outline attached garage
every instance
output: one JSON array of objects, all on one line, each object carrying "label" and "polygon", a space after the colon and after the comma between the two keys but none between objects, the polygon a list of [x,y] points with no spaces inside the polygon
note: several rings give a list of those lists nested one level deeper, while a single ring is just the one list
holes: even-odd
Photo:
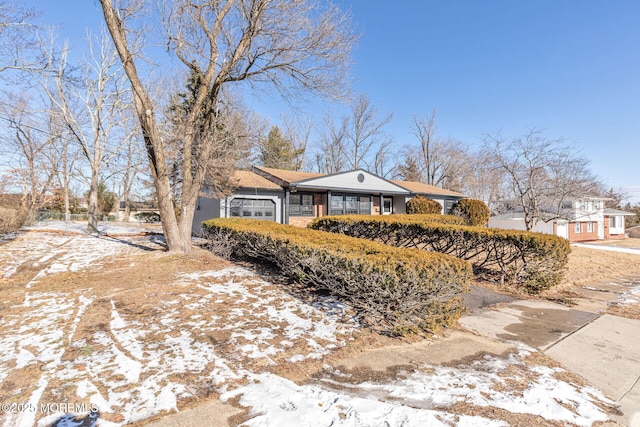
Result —
[{"label": "attached garage", "polygon": [[265,199],[257,199],[236,197],[229,201],[230,209],[230,217],[237,217],[257,219],[276,221],[276,205],[273,200]]}]

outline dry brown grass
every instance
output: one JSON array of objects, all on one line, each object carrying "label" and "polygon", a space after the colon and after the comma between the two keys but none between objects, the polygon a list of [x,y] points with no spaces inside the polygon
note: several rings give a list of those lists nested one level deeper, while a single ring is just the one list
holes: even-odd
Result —
[{"label": "dry brown grass", "polygon": [[12,208],[0,207],[0,236],[17,230],[23,225],[26,218],[26,213],[21,210],[16,208]]},{"label": "dry brown grass", "polygon": [[569,261],[564,273],[564,279],[557,289],[569,289],[608,280],[612,280],[630,276],[640,276],[640,256],[634,254],[613,252],[581,247],[572,247],[572,252],[569,258]]}]

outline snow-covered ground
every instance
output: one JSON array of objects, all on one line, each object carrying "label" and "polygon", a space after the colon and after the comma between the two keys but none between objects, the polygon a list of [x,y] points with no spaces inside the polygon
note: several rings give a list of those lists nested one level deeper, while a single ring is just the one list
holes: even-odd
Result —
[{"label": "snow-covered ground", "polygon": [[[124,223],[100,221],[98,224],[98,230],[100,234],[119,235],[129,235],[141,233],[161,233],[162,231],[160,224],[150,224],[142,222],[134,222]],[[67,222],[59,220],[45,220],[23,228],[24,230],[35,231],[62,231],[69,233],[87,234],[87,221],[73,221]]]},{"label": "snow-covered ground", "polygon": [[[73,274],[99,268],[110,259],[127,259],[135,266],[144,251],[137,246],[102,237],[30,231],[0,246],[0,283],[9,283],[26,268],[34,270],[22,285],[23,300],[8,308],[0,319],[0,394],[5,399],[17,399],[33,408],[62,396],[67,402],[89,402],[104,414],[97,426],[117,426],[180,408],[181,402],[200,396],[206,388],[220,393],[223,402],[236,397],[253,415],[245,424],[252,426],[385,426],[457,425],[462,426],[504,426],[507,422],[459,413],[450,408],[460,401],[479,407],[495,407],[517,414],[536,414],[547,420],[584,426],[608,419],[604,407],[611,404],[599,391],[562,380],[562,369],[543,366],[525,366],[524,358],[534,350],[526,349],[504,357],[490,357],[465,365],[446,367],[426,365],[383,382],[356,382],[327,366],[326,370],[336,375],[299,385],[269,370],[277,364],[321,360],[335,349],[345,345],[360,327],[343,304],[328,298],[314,304],[305,303],[246,269],[233,265],[174,276],[151,314],[139,315],[123,305],[116,292],[126,291],[126,284],[116,283],[112,293],[98,295],[87,282],[85,289],[41,289],[44,280],[58,274]],[[50,425],[61,413],[43,414],[37,411],[9,412],[0,413],[0,426]],[[13,374],[31,367],[32,383],[16,389],[10,382]],[[83,330],[83,321],[102,310],[108,322],[88,332]],[[510,384],[528,382],[523,390]],[[526,379],[519,373],[525,368],[528,373]]]}]

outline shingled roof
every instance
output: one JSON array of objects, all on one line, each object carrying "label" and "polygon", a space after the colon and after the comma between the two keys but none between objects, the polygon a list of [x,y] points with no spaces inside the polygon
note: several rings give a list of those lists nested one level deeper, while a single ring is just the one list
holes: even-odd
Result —
[{"label": "shingled roof", "polygon": [[293,171],[270,168],[259,166],[253,166],[253,171],[264,177],[267,176],[272,180],[279,182],[283,185],[288,186],[290,183],[318,177],[325,176],[325,174],[319,173],[307,172]]},{"label": "shingled roof", "polygon": [[446,196],[465,197],[465,195],[460,193],[421,183],[413,181],[408,181],[392,180],[390,181],[408,190],[413,193],[418,194],[439,195]]},{"label": "shingled roof", "polygon": [[232,180],[237,187],[242,188],[253,188],[273,190],[282,190],[282,187],[259,175],[251,171],[236,170],[233,175]]}]

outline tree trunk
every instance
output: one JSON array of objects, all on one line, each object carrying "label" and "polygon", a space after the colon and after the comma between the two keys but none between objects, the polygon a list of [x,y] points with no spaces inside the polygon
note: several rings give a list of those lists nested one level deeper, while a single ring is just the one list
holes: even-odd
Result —
[{"label": "tree trunk", "polygon": [[65,216],[65,222],[69,222],[70,220],[70,201],[68,185],[68,184],[65,179],[64,192],[64,196]]},{"label": "tree trunk", "polygon": [[167,245],[168,252],[175,252],[188,253],[191,249],[190,234],[186,240],[181,233],[179,225],[175,214],[168,177],[166,176],[154,179],[157,195],[159,212],[160,214],[163,231]]},{"label": "tree trunk", "polygon": [[130,222],[130,208],[129,203],[127,199],[125,199],[124,203],[123,222]]},{"label": "tree trunk", "polygon": [[129,222],[130,210],[130,203],[129,199],[130,187],[128,181],[128,177],[130,176],[126,172],[125,176],[123,188],[123,201],[124,203],[123,222]]},{"label": "tree trunk", "polygon": [[69,223],[70,219],[70,205],[69,186],[68,163],[68,158],[67,145],[65,145],[63,152],[63,159],[62,157],[63,165],[63,170],[62,175],[63,183],[65,214],[65,222]]},{"label": "tree trunk", "polygon": [[89,232],[98,233],[98,217],[97,219],[98,211],[98,181],[99,177],[97,172],[94,167],[92,171],[89,194],[89,203],[88,207],[89,211],[88,220],[88,228],[87,228]]}]

